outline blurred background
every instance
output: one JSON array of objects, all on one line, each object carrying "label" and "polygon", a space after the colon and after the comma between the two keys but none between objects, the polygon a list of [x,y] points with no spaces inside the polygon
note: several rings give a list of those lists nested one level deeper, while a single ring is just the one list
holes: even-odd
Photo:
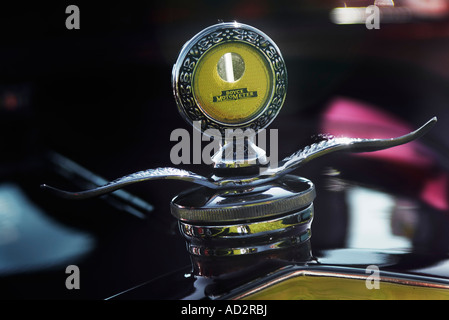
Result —
[{"label": "blurred background", "polygon": [[[0,298],[102,299],[190,264],[183,239],[179,236],[175,219],[169,214],[169,202],[176,194],[191,186],[183,182],[157,181],[131,186],[118,195],[78,202],[59,199],[42,191],[39,186],[44,183],[71,190],[85,189],[136,171],[170,165],[170,133],[177,128],[191,129],[178,114],[171,86],[171,70],[184,43],[204,28],[222,21],[236,21],[254,26],[270,36],[280,48],[287,65],[289,85],[284,107],[270,128],[279,129],[279,160],[325,135],[377,138],[395,137],[416,129],[435,115],[439,121],[431,132],[416,143],[375,154],[335,155],[318,160],[297,173],[316,182],[318,191],[312,241],[314,252],[326,261],[337,248],[397,249],[420,252],[434,252],[437,257],[445,257],[448,249],[449,91],[449,0],[376,1],[380,14],[379,29],[367,29],[365,8],[375,2],[354,0],[298,1],[272,0],[210,1],[201,0],[181,1],[113,2],[85,1],[2,5],[0,12]],[[79,266],[81,274],[81,290],[67,290],[65,268],[71,264]],[[80,29],[67,30],[65,9],[73,3],[80,9]],[[211,169],[204,165],[180,165],[185,169],[207,175]]]}]

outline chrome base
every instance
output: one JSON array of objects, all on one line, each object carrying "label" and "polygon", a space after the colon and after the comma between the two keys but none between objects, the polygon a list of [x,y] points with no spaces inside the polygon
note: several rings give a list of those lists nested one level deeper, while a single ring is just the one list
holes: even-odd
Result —
[{"label": "chrome base", "polygon": [[310,205],[304,209],[277,218],[254,222],[245,222],[234,224],[215,226],[206,226],[194,225],[179,221],[179,227],[180,231],[187,241],[187,249],[190,254],[201,256],[224,256],[245,255],[252,254],[291,247],[307,241],[311,236],[311,225],[313,218],[313,204]]},{"label": "chrome base", "polygon": [[171,205],[172,213],[179,221],[179,228],[187,243],[187,248],[190,254],[198,256],[212,256],[217,257],[253,254],[291,247],[300,244],[309,240],[311,235],[311,225],[313,218],[313,201],[315,197],[315,188],[312,182],[304,178],[290,175],[286,176],[269,184],[244,190],[240,189],[221,190],[212,192],[209,188],[197,188],[181,194],[173,199]]}]

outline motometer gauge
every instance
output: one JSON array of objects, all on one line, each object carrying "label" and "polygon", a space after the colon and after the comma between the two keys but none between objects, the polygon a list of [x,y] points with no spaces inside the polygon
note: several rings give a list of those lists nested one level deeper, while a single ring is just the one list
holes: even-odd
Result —
[{"label": "motometer gauge", "polygon": [[173,69],[172,79],[174,92],[179,110],[183,117],[191,124],[195,121],[201,121],[202,130],[213,128],[221,130],[236,128],[251,128],[257,131],[268,126],[274,119],[280,110],[285,99],[287,83],[287,73],[284,61],[278,48],[268,36],[251,26],[233,22],[234,23],[221,23],[207,28],[195,36],[185,44]]},{"label": "motometer gauge", "polygon": [[[179,220],[180,230],[187,242],[189,251],[194,257],[238,256],[272,252],[289,248],[293,254],[302,253],[301,262],[310,260],[309,239],[314,210],[315,188],[311,181],[290,173],[317,158],[338,151],[361,152],[377,151],[410,142],[425,134],[436,122],[435,117],[417,130],[403,136],[389,139],[365,139],[344,137],[330,138],[303,148],[280,161],[263,168],[264,150],[242,136],[228,137],[226,132],[237,131],[259,133],[271,123],[280,111],[286,95],[287,75],[284,61],[278,48],[268,36],[253,27],[233,22],[216,24],[203,30],[184,45],[173,68],[172,81],[176,103],[181,114],[191,125],[201,122],[200,130],[206,134],[207,129],[218,129],[219,135],[225,133],[225,138],[221,140],[220,149],[213,157],[213,174],[206,177],[178,168],[168,167],[149,169],[131,174],[90,190],[70,192],[42,185],[47,189],[65,198],[82,199],[101,195],[138,182],[163,179],[175,179],[199,184],[203,187],[188,190],[173,198],[170,207],[171,214]],[[209,264],[209,260],[195,260],[202,267]],[[239,154],[238,149],[241,145],[245,152]]]}]

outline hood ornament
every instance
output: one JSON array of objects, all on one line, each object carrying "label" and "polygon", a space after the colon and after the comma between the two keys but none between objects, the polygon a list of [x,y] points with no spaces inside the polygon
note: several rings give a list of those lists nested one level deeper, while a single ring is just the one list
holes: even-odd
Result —
[{"label": "hood ornament", "polygon": [[[40,187],[66,199],[84,199],[102,195],[135,183],[152,180],[171,179],[191,182],[201,186],[182,193],[171,201],[171,212],[179,221],[179,227],[187,242],[188,250],[194,257],[242,255],[267,252],[283,248],[300,247],[300,260],[307,261],[310,257],[309,243],[315,193],[315,187],[310,180],[289,174],[314,159],[336,151],[367,152],[390,148],[413,141],[428,132],[437,121],[436,116],[415,131],[400,137],[387,139],[331,138],[303,148],[282,160],[275,166],[267,166],[265,152],[249,140],[226,136],[226,130],[253,130],[254,134],[268,126],[278,114],[285,100],[287,84],[287,73],[285,64],[279,49],[271,39],[262,32],[248,25],[233,22],[218,24],[204,29],[184,45],[174,66],[172,76],[173,91],[180,115],[190,124],[201,120],[201,130],[205,135],[216,133],[225,136],[220,143],[220,150],[212,157],[213,167],[212,174],[208,178],[186,170],[169,167],[150,169],[131,174],[90,190],[75,192],[64,191],[44,184]],[[236,149],[242,145],[244,152],[239,154]]]},{"label": "hood ornament", "polygon": [[135,183],[153,180],[172,179],[190,182],[213,189],[245,188],[258,186],[277,179],[301,167],[310,161],[317,158],[337,151],[358,152],[368,152],[377,151],[390,148],[404,144],[417,139],[430,130],[437,121],[436,116],[421,127],[414,131],[403,136],[389,139],[333,138],[315,143],[300,150],[285,158],[279,162],[279,166],[275,168],[269,168],[262,172],[255,175],[245,176],[223,177],[214,175],[207,177],[186,170],[170,167],[163,167],[145,170],[130,174],[117,179],[102,186],[90,190],[75,192],[64,191],[44,184],[41,187],[48,190],[61,197],[69,199],[84,199],[103,195]]}]

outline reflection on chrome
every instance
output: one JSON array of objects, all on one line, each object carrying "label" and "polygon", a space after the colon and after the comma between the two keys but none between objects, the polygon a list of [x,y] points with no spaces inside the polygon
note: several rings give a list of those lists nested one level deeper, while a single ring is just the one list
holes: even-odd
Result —
[{"label": "reflection on chrome", "polygon": [[[383,192],[357,186],[354,186],[348,189],[347,196],[347,200],[349,207],[349,226],[350,230],[348,233],[350,237],[347,244],[349,248],[378,249],[392,249],[407,250],[412,248],[412,244],[411,239],[404,234],[395,234],[394,230],[392,231],[394,218],[398,200],[393,196]],[[413,208],[415,207],[409,207],[406,212],[402,212],[407,216],[401,218],[410,220],[409,225],[412,229],[414,226],[413,220],[417,220]]]},{"label": "reflection on chrome", "polygon": [[330,153],[339,151],[358,152],[368,152],[377,151],[390,148],[410,142],[420,137],[430,130],[438,120],[434,117],[421,127],[410,133],[397,138],[385,139],[371,139],[349,138],[345,137],[326,140],[306,147],[296,152],[290,156],[280,161],[279,166],[275,168],[260,168],[260,174],[249,176],[222,177],[214,175],[209,178],[184,170],[169,167],[165,168],[159,168],[142,171],[125,176],[100,187],[85,191],[75,192],[70,192],[62,190],[43,184],[41,187],[50,191],[61,197],[71,199],[84,199],[102,195],[116,190],[131,184],[150,180],[171,179],[186,181],[202,185],[212,189],[239,188],[261,185],[279,178],[293,171],[312,160]]}]

